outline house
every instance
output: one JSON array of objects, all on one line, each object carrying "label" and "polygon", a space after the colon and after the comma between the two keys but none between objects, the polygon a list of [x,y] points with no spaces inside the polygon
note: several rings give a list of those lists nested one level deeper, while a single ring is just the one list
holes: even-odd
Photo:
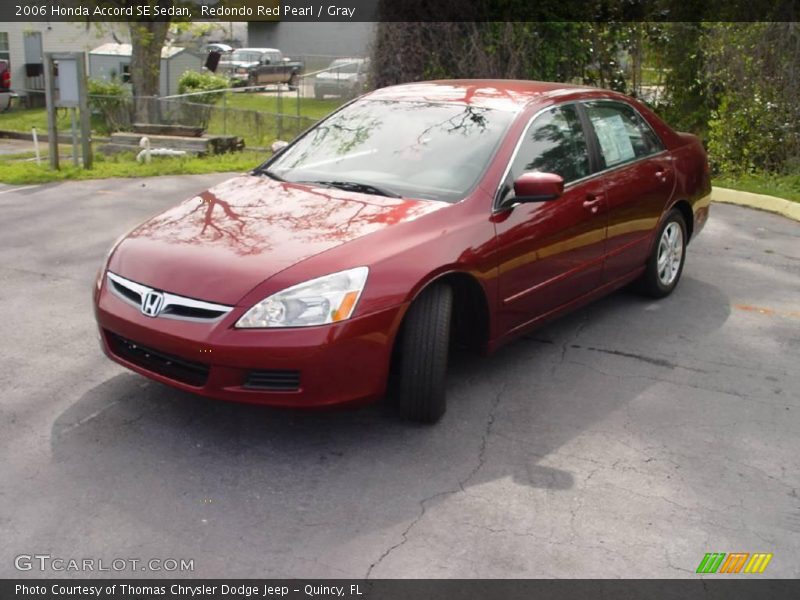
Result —
[{"label": "house", "polygon": [[[89,54],[89,77],[96,80],[109,81],[117,80],[128,84],[130,76],[130,65],[132,49],[130,44],[106,43],[91,50]],[[161,58],[159,95],[164,96],[178,94],[178,83],[181,75],[187,71],[200,71],[203,65],[203,58],[199,55],[181,47],[167,45],[162,48]]]},{"label": "house", "polygon": [[29,105],[42,105],[44,101],[43,57],[45,52],[74,52],[87,51],[100,43],[112,41],[116,34],[115,28],[120,25],[105,24],[101,27],[92,24],[72,22],[54,22],[0,22],[0,59],[8,60],[11,68],[11,88],[22,97],[24,102]]}]

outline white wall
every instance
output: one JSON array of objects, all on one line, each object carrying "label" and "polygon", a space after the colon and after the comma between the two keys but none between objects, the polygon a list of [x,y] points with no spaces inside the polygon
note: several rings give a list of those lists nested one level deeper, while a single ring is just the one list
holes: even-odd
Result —
[{"label": "white wall", "polygon": [[[159,86],[161,96],[178,94],[178,83],[181,75],[187,71],[200,71],[204,60],[199,56],[184,50],[168,59],[161,58]],[[92,54],[89,59],[89,77],[93,79],[108,81],[112,80],[112,74],[116,74],[119,79],[122,73],[121,68],[122,63],[130,63],[130,56],[115,56]]]},{"label": "white wall", "polygon": [[[0,26],[0,31],[8,33],[12,89],[22,94],[26,85],[24,37],[24,32],[35,31],[41,32],[43,52],[67,52],[88,51],[102,43],[114,41],[111,31],[111,25],[105,24],[101,27],[92,24],[89,29],[85,23],[61,22],[39,23],[22,23],[2,22]],[[118,38],[125,34],[124,27],[117,26]]]}]

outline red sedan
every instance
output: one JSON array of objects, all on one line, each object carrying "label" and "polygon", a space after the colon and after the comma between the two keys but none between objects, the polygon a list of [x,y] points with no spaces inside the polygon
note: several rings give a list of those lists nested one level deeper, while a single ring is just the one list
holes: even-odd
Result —
[{"label": "red sedan", "polygon": [[453,344],[467,344],[485,353],[553,318],[632,282],[654,298],[669,295],[679,282],[688,241],[699,233],[707,220],[711,186],[706,153],[697,137],[674,131],[638,101],[610,91],[561,84],[500,80],[422,82],[380,89],[344,106],[303,134],[254,171],[223,183],[143,223],[116,243],[98,277],[94,298],[104,351],[112,359],[134,371],[174,387],[215,398],[290,407],[309,407],[393,397],[404,418],[432,423],[444,414],[448,349]]}]

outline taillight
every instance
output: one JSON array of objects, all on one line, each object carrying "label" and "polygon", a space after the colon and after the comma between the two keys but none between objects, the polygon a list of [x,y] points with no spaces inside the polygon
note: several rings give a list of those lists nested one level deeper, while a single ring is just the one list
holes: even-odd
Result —
[{"label": "taillight", "polygon": [[11,82],[10,71],[6,69],[0,76],[0,86],[6,88],[11,88]]}]

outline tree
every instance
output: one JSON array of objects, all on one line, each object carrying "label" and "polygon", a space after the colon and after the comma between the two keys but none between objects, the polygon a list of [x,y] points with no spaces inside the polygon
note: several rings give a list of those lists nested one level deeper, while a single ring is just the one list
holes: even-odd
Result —
[{"label": "tree", "polygon": [[130,68],[130,75],[134,100],[134,122],[147,123],[155,121],[157,116],[157,106],[150,98],[160,95],[160,76],[161,54],[169,27],[169,21],[130,22],[130,31],[132,50]]},{"label": "tree", "polygon": [[145,123],[157,120],[158,106],[152,99],[160,94],[160,77],[161,53],[169,31],[171,18],[167,9],[176,6],[193,4],[192,0],[97,0],[98,4],[114,8],[151,7],[148,14],[155,15],[154,6],[162,9],[157,17],[141,17],[129,23],[130,42],[132,47],[130,69],[130,78],[134,100],[134,122]]}]

